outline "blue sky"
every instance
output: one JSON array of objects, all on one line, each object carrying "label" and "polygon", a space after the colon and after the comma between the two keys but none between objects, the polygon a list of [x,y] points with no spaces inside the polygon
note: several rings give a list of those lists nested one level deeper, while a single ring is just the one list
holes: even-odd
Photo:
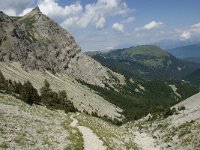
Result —
[{"label": "blue sky", "polygon": [[78,43],[84,51],[101,50],[106,50],[131,46],[141,44],[150,44],[165,40],[184,41],[196,41],[200,39],[200,0],[77,0],[14,0],[0,0],[0,9],[4,11],[8,14],[17,16],[26,14],[28,12],[37,5],[38,5],[42,12],[59,23],[59,24],[73,35]]}]

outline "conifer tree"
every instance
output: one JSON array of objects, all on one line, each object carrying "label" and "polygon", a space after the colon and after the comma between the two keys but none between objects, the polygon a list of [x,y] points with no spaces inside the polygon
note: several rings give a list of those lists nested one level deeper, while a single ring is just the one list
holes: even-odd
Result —
[{"label": "conifer tree", "polygon": [[21,89],[20,95],[21,99],[25,101],[26,103],[31,104],[35,103],[38,104],[40,103],[40,98],[37,91],[32,85],[29,81],[28,81],[24,83],[23,86],[22,91]]},{"label": "conifer tree", "polygon": [[6,87],[6,80],[1,71],[0,69],[0,89],[2,90],[3,88],[3,91]]},{"label": "conifer tree", "polygon": [[41,101],[44,105],[52,107],[54,106],[58,98],[58,95],[55,91],[54,93],[50,87],[50,85],[48,81],[46,80],[44,80],[44,86],[40,89],[41,97]]}]

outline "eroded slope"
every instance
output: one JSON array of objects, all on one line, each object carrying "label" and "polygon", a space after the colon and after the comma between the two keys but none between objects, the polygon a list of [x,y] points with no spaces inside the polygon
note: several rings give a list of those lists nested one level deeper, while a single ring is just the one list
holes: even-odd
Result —
[{"label": "eroded slope", "polygon": [[107,116],[111,118],[121,119],[124,117],[119,113],[123,110],[105,100],[97,94],[92,90],[87,87],[80,84],[73,78],[70,77],[66,75],[59,76],[59,77],[55,76],[49,72],[47,71],[42,72],[38,71],[31,71],[27,72],[22,69],[20,64],[18,63],[0,63],[0,67],[3,74],[7,79],[23,82],[28,80],[32,83],[35,88],[39,89],[43,86],[43,82],[46,78],[47,79],[51,85],[51,87],[54,91],[65,90],[67,93],[68,99],[72,101],[77,109],[81,111],[85,110],[90,113],[95,112],[99,115],[102,116],[106,115]]}]

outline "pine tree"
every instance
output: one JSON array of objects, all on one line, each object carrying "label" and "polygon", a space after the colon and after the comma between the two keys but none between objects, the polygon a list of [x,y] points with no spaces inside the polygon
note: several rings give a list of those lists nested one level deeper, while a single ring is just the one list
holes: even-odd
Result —
[{"label": "pine tree", "polygon": [[6,86],[5,90],[7,94],[14,94],[14,90],[15,92],[14,88],[14,84],[11,79],[7,80],[6,81]]},{"label": "pine tree", "polygon": [[59,91],[58,93],[58,97],[59,103],[65,105],[65,104],[67,100],[67,93],[63,90],[64,91]]},{"label": "pine tree", "polygon": [[48,94],[51,90],[49,82],[46,80],[44,80],[44,85],[40,90],[41,93],[41,97],[45,97],[47,94],[48,96]]},{"label": "pine tree", "polygon": [[76,110],[76,109],[71,101],[67,99],[67,95],[66,91],[62,90],[64,91],[59,91],[58,94],[58,98],[60,102],[60,104],[64,107],[62,108],[66,111],[64,112],[75,112]]},{"label": "pine tree", "polygon": [[5,77],[3,75],[0,69],[0,90],[5,90],[7,86]]},{"label": "pine tree", "polygon": [[50,85],[48,81],[46,80],[44,80],[44,86],[40,89],[41,97],[41,101],[44,105],[48,106],[53,107],[55,102],[56,102],[58,98],[58,95],[55,91],[54,93],[50,87]]},{"label": "pine tree", "polygon": [[14,93],[19,94],[20,94],[23,87],[22,83],[20,82],[16,82],[15,80],[13,84],[14,88]]},{"label": "pine tree", "polygon": [[20,93],[20,98],[26,102],[27,103],[32,105],[34,103],[39,104],[40,102],[40,98],[37,91],[32,85],[29,81],[28,81],[24,83],[22,87],[23,87]]}]

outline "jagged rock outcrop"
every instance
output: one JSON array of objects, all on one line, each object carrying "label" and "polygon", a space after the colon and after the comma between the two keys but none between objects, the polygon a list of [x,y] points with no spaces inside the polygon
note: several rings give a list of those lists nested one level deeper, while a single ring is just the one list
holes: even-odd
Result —
[{"label": "jagged rock outcrop", "polygon": [[13,61],[17,61],[21,63],[24,69],[29,70],[48,70],[55,74],[66,74],[71,75],[75,77],[91,84],[95,84],[104,87],[106,83],[112,87],[115,84],[124,84],[124,78],[122,75],[115,73],[108,69],[104,67],[99,63],[82,53],[80,47],[76,43],[74,38],[67,31],[62,28],[55,22],[43,14],[37,7],[29,13],[22,17],[12,17],[8,16],[2,12],[0,12],[0,61],[6,62]]}]

